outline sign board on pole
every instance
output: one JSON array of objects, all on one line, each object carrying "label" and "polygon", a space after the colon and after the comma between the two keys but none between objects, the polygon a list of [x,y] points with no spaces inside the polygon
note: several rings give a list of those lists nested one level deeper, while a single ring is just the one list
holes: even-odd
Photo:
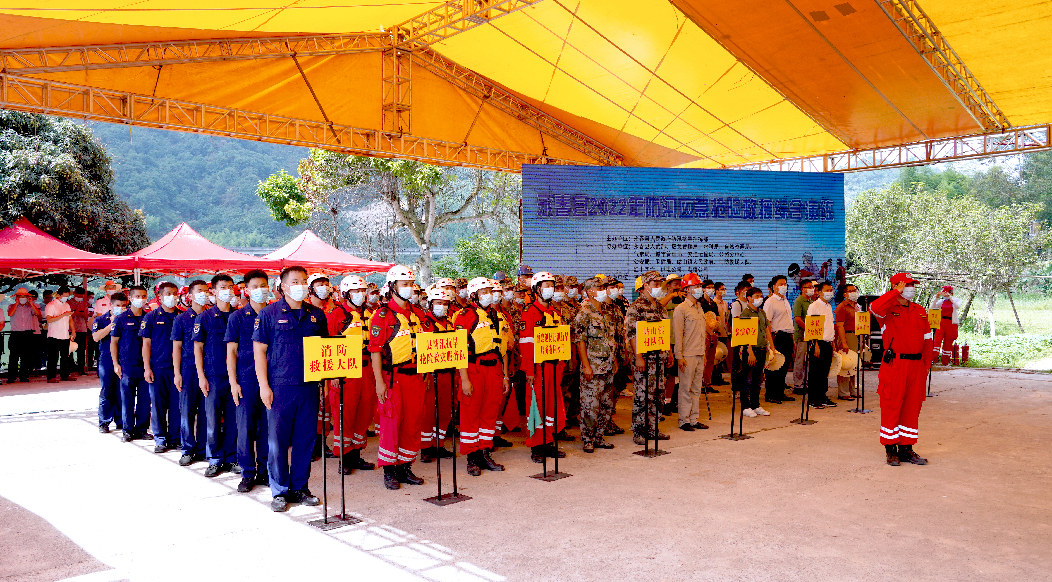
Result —
[{"label": "sign board on pole", "polygon": [[437,370],[458,368],[456,369],[468,368],[468,353],[467,330],[461,329],[447,332],[422,332],[416,334],[417,369],[418,373],[427,373]]},{"label": "sign board on pole", "polygon": [[871,332],[871,318],[869,312],[860,312],[855,312],[855,330],[854,332],[856,336],[865,335],[869,335]]},{"label": "sign board on pole", "polygon": [[535,344],[534,357],[535,362],[539,362],[560,360],[569,361],[571,356],[570,345],[570,325],[566,325],[534,327],[534,340]]},{"label": "sign board on pole", "polygon": [[941,323],[942,313],[941,309],[927,309],[929,327],[934,330],[941,329]]},{"label": "sign board on pole", "polygon": [[807,316],[805,322],[805,332],[804,337],[805,341],[818,340],[822,340],[824,336],[825,326],[825,315],[813,315],[811,316]]},{"label": "sign board on pole", "polygon": [[327,338],[319,337],[303,337],[304,355],[304,381],[309,382],[339,378],[362,378],[362,336],[357,336]]},{"label": "sign board on pole", "polygon": [[732,318],[732,331],[731,346],[734,347],[744,345],[756,345],[758,338],[759,318],[750,318],[746,319],[738,318]]},{"label": "sign board on pole", "polygon": [[638,321],[636,324],[636,354],[642,354],[657,351],[666,351],[671,349],[671,320],[665,319],[660,321],[654,322]]}]

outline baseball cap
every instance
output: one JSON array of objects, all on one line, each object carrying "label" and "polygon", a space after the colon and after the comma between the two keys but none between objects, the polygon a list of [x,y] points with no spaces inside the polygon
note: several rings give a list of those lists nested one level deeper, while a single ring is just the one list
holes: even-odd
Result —
[{"label": "baseball cap", "polygon": [[518,274],[520,276],[532,276],[534,274],[531,267],[527,265],[522,265],[519,267]]},{"label": "baseball cap", "polygon": [[907,284],[914,284],[918,283],[910,274],[906,273],[897,273],[891,277],[890,282],[892,286],[894,286],[904,282]]},{"label": "baseball cap", "polygon": [[942,289],[942,291],[952,293],[953,291],[953,287],[951,286],[944,286]]},{"label": "baseball cap", "polygon": [[19,288],[14,295],[19,296],[29,296],[29,293],[27,289],[23,288]]},{"label": "baseball cap", "polygon": [[495,272],[492,278],[497,281],[500,281],[507,278],[507,274],[503,271],[499,271]]},{"label": "baseball cap", "polygon": [[660,272],[656,271],[649,271],[642,274],[641,277],[642,284],[641,286],[655,281],[658,282],[664,282],[665,280],[664,276],[662,276]]}]

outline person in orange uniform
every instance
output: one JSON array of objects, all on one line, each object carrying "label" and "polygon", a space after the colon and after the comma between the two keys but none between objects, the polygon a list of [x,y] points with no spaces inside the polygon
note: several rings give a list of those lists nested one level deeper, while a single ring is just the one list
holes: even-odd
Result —
[{"label": "person in orange uniform", "polygon": [[483,468],[492,471],[503,471],[504,467],[493,460],[491,454],[502,397],[508,388],[503,359],[499,349],[499,317],[492,305],[493,289],[491,279],[477,276],[468,282],[468,305],[459,311],[454,321],[455,328],[467,330],[469,367],[460,370],[461,394],[461,407],[460,414],[461,452],[467,456],[467,472],[474,476],[480,475]]},{"label": "person in orange uniform", "polygon": [[880,367],[878,392],[881,406],[880,442],[885,446],[888,465],[899,466],[902,461],[924,466],[928,462],[912,450],[918,439],[918,419],[926,394],[925,385],[932,357],[932,335],[928,322],[926,309],[913,301],[916,282],[908,273],[898,273],[891,278],[892,289],[870,304],[870,311],[880,324],[885,354]]},{"label": "person in orange uniform", "polygon": [[[373,312],[366,304],[366,282],[360,276],[348,275],[342,279],[339,288],[340,296],[335,303],[335,308],[326,314],[329,336],[359,336],[363,339],[362,377],[330,380],[326,400],[332,427],[327,433],[326,442],[331,437],[333,455],[342,458],[342,474],[349,475],[355,470],[374,470],[375,465],[362,459],[362,451],[366,445],[366,433],[374,413],[376,404],[369,364],[371,359],[368,350],[368,336],[362,333]],[[342,394],[343,407],[341,412],[340,399]]]},{"label": "person in orange uniform", "polygon": [[416,276],[408,267],[397,265],[388,270],[384,289],[390,294],[390,299],[375,312],[370,321],[369,349],[377,399],[380,424],[378,460],[384,471],[384,486],[389,489],[398,489],[401,483],[419,485],[425,482],[411,471],[411,465],[419,453],[425,388],[423,378],[417,371],[415,345],[415,337],[421,326],[421,312],[408,301],[413,296],[413,286]]},{"label": "person in orange uniform", "polygon": [[[431,372],[425,382],[424,408],[421,432],[421,462],[430,463],[436,458],[450,458],[453,454],[443,446],[452,417],[452,388],[456,372],[450,370]],[[426,288],[424,306],[426,312],[422,322],[422,332],[445,332],[454,330],[453,320],[449,316],[449,306],[454,298],[453,291],[442,288],[436,283]],[[436,389],[438,418],[436,427]]]},{"label": "person in orange uniform", "polygon": [[950,363],[953,345],[958,337],[959,325],[959,315],[963,304],[961,300],[953,296],[953,286],[944,286],[934,299],[931,308],[941,310],[941,321],[939,329],[935,330],[934,341],[934,357],[941,357],[941,362],[944,366]]},{"label": "person in orange uniform", "polygon": [[[532,392],[529,418],[535,418],[534,409],[543,417],[542,427],[537,427],[534,420],[527,422],[531,433],[526,442],[531,448],[531,460],[537,463],[543,462],[545,456],[563,458],[566,454],[557,449],[553,441],[554,434],[565,429],[565,413],[562,394],[559,389],[564,368],[563,361],[556,361],[553,372],[551,364],[536,364],[534,360],[534,331],[537,326],[549,326],[562,325],[563,321],[557,308],[551,304],[555,289],[555,278],[550,272],[538,272],[531,277],[531,289],[534,299],[525,310],[519,325],[519,344],[522,361],[522,369]],[[535,382],[536,375],[541,375],[543,382]],[[548,365],[547,371],[540,368],[544,365]]]}]

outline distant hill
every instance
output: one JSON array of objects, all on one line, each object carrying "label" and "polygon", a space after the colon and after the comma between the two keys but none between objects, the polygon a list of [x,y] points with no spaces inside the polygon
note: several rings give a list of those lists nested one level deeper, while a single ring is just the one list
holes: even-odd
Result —
[{"label": "distant hill", "polygon": [[156,240],[181,222],[185,222],[212,241],[228,247],[278,247],[294,237],[297,231],[273,220],[268,210],[255,194],[257,182],[282,169],[295,174],[299,160],[307,155],[307,149],[236,139],[102,123],[90,123],[91,128],[112,157],[116,192],[129,202],[131,208],[144,210],[149,238]]}]

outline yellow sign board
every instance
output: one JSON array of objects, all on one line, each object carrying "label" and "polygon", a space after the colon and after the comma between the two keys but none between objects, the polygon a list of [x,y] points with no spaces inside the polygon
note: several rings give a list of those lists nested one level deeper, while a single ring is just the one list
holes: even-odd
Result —
[{"label": "yellow sign board", "polygon": [[468,368],[468,351],[467,330],[461,329],[447,332],[422,332],[416,334],[417,369],[418,373],[425,373],[437,370],[460,368]]},{"label": "yellow sign board", "polygon": [[539,326],[534,328],[534,340],[535,344],[534,357],[535,362],[562,360],[570,360],[571,356],[570,331],[570,325],[562,325],[558,326]]},{"label": "yellow sign board", "polygon": [[671,320],[665,319],[660,321],[654,322],[638,321],[636,324],[636,353],[641,354],[658,351],[667,351],[671,349]]},{"label": "yellow sign board", "polygon": [[855,312],[855,324],[854,333],[856,336],[865,335],[869,335],[871,332],[871,318],[869,312],[860,312]]},{"label": "yellow sign board", "polygon": [[928,315],[929,327],[934,330],[940,329],[941,327],[942,313],[941,309],[928,309],[927,311]]},{"label": "yellow sign board", "polygon": [[744,318],[732,318],[732,328],[731,347],[746,345],[757,345],[759,324],[759,318]]},{"label": "yellow sign board", "polygon": [[805,341],[818,340],[823,340],[825,329],[825,315],[812,315],[806,317],[805,324],[805,332],[804,337]]},{"label": "yellow sign board", "polygon": [[362,349],[363,345],[361,336],[326,338],[320,337],[303,337],[304,355],[304,381],[308,382],[339,378],[362,378]]}]

